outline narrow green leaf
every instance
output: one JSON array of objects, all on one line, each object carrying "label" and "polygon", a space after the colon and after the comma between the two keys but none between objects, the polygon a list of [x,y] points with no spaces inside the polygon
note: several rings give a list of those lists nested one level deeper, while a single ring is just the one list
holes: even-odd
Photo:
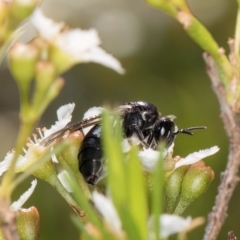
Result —
[{"label": "narrow green leaf", "polygon": [[130,152],[127,169],[128,191],[127,190],[128,196],[128,206],[129,212],[136,225],[137,231],[139,232],[140,238],[141,239],[147,239],[147,209],[146,188],[143,173],[143,169],[137,155],[137,150],[133,147]]},{"label": "narrow green leaf", "polygon": [[[156,168],[153,174],[153,187],[151,195],[151,215],[153,216],[154,220],[154,225],[153,227],[155,236],[155,240],[161,239],[160,238],[160,227],[159,218],[161,214],[162,210],[162,204],[164,179],[163,162],[163,158],[161,153],[160,156],[160,157],[157,163]],[[163,148],[161,145],[158,151],[163,152]]]},{"label": "narrow green leaf", "polygon": [[123,226],[124,229],[127,234],[127,239],[132,240],[138,239],[136,240],[142,239],[138,228],[136,224],[135,220],[132,215],[129,211],[129,208],[123,208],[121,212],[121,213],[123,220],[122,222]]},{"label": "narrow green leaf", "polygon": [[[108,184],[111,196],[114,204],[118,212],[121,212],[121,206],[125,206],[126,202],[127,193],[126,195],[126,189],[127,184],[125,174],[125,168],[124,157],[122,151],[121,145],[122,139],[122,130],[120,126],[119,120],[115,118],[113,121],[113,116],[109,114],[106,110],[103,114],[102,128],[103,136],[103,147],[106,158],[106,164],[108,173],[107,176]],[[114,125],[114,130],[113,128]]]}]

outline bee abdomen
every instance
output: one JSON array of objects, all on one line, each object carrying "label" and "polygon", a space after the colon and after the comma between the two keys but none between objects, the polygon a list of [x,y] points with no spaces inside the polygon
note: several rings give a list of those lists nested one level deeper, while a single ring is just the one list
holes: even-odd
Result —
[{"label": "bee abdomen", "polygon": [[100,125],[97,124],[90,130],[83,140],[78,156],[79,164],[79,169],[87,183],[94,185],[95,185],[98,179],[101,175],[103,167],[102,164],[102,159],[101,138],[100,140],[101,133],[101,129]]}]

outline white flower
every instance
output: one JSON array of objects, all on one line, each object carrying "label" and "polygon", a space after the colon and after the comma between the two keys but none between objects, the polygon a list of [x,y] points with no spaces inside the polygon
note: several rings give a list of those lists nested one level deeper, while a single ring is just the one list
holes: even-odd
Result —
[{"label": "white flower", "polygon": [[[184,218],[176,215],[166,214],[161,214],[163,215],[159,216],[160,232],[160,237],[166,239],[164,238],[168,238],[171,235],[182,232],[183,231],[190,226],[192,220],[191,217]],[[150,239],[154,239],[153,226],[154,222],[153,224],[154,218],[152,217],[150,217],[148,223],[149,229]]]},{"label": "white flower", "polygon": [[50,19],[44,16],[44,15],[40,9],[36,9],[31,18],[32,23],[38,31],[41,36],[66,53],[73,58],[76,62],[80,63],[92,62],[99,63],[107,67],[111,68],[121,74],[123,74],[124,70],[118,60],[113,57],[107,53],[101,48],[99,46],[101,42],[97,33],[94,29],[87,30],[75,29],[71,29],[67,31],[63,31],[64,23],[57,23]]},{"label": "white flower", "polygon": [[184,165],[188,165],[193,164],[209,156],[214,154],[219,151],[219,147],[215,146],[208,149],[198,151],[188,155],[186,158],[181,158],[175,165],[175,169],[179,167]]},{"label": "white flower", "polygon": [[14,211],[18,211],[22,206],[28,199],[32,194],[35,189],[35,188],[37,184],[37,180],[36,179],[31,182],[31,186],[26,192],[21,195],[19,199],[11,204],[11,209]]},{"label": "white flower", "polygon": [[[103,111],[104,109],[101,107],[93,107],[89,109],[84,113],[83,120],[87,120],[86,119],[94,117],[100,115]],[[83,128],[83,132],[85,136],[90,130],[93,126],[89,126],[91,127]]]},{"label": "white flower", "polygon": [[[46,149],[45,147],[40,145],[40,142],[46,137],[57,131],[62,129],[63,128],[71,121],[72,115],[71,115],[74,109],[75,105],[74,103],[70,103],[72,104],[68,104],[61,107],[57,110],[57,115],[58,121],[49,129],[44,130],[44,135],[40,129],[39,130],[39,139],[36,134],[32,136],[34,136],[34,140],[30,140],[27,144],[27,150],[24,149],[25,154],[24,156],[20,155],[19,156],[16,163],[15,170],[17,172],[22,172],[29,167],[45,153]],[[0,176],[6,171],[7,171],[11,163],[14,153],[14,151],[10,151],[5,157],[4,160],[0,162]],[[54,154],[51,158],[55,159]]]},{"label": "white flower", "polygon": [[[198,151],[190,154],[185,158],[181,158],[175,165],[175,169],[179,167],[184,165],[188,165],[193,164],[209,156],[214,154],[219,151],[219,147],[215,146],[208,149]],[[139,158],[144,168],[147,172],[152,172],[154,169],[158,160],[160,159],[160,153],[161,152],[150,149],[144,149],[138,153]],[[164,159],[169,151],[170,150],[164,150],[162,153],[162,159]]]},{"label": "white flower", "polygon": [[51,40],[52,39],[60,33],[64,26],[64,24],[63,22],[59,23],[54,22],[53,20],[45,17],[41,10],[37,8],[32,15],[30,20],[41,36],[47,40]]},{"label": "white flower", "polygon": [[44,130],[44,137],[47,137],[56,132],[62,129],[70,122],[72,118],[72,114],[75,107],[75,103],[70,103],[65,105],[64,105],[60,107],[57,111],[57,115],[58,121],[56,121],[54,125],[52,125],[50,129],[48,129]]},{"label": "white flower", "polygon": [[118,234],[122,234],[122,228],[120,219],[116,210],[111,200],[96,191],[94,191],[92,195],[94,204],[97,209],[101,214],[108,225],[113,230]]},{"label": "white flower", "polygon": [[[108,225],[116,233],[122,234],[123,233],[122,226],[120,219],[116,210],[111,200],[94,190],[93,195],[93,200],[94,204],[97,209],[101,214]],[[176,215],[164,214],[162,214],[159,218],[159,219],[161,238],[166,238],[171,235],[174,234],[184,231],[185,229],[189,227],[192,221],[191,217],[187,217],[186,219]],[[153,217],[150,217],[148,222],[150,235],[150,239],[153,234]]]},{"label": "white flower", "polygon": [[182,217],[175,215],[166,214],[162,214],[160,217],[160,226],[161,238],[166,238],[171,235],[174,234],[184,231],[186,228],[190,226],[192,220],[191,217],[187,217],[186,219]]},{"label": "white flower", "polygon": [[[159,160],[160,156],[160,152],[158,151],[153,150],[149,148],[147,149],[144,148],[143,150],[138,153],[139,158],[143,166],[146,171],[150,172],[154,171],[156,165],[158,160]],[[163,155],[163,159],[166,154],[164,151]]]}]

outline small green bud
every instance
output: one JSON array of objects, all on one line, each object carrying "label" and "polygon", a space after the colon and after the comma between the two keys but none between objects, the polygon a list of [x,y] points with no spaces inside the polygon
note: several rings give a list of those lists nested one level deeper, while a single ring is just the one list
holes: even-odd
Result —
[{"label": "small green bud", "polygon": [[33,11],[40,2],[39,0],[13,0],[10,5],[10,9],[11,22],[12,20],[11,26],[15,26],[17,25],[25,19],[30,16]]},{"label": "small green bud", "polygon": [[17,216],[17,227],[20,239],[23,240],[35,240],[39,239],[40,225],[40,220],[38,211],[35,207],[31,207],[27,209],[24,209],[22,208],[18,211]]},{"label": "small green bud", "polygon": [[39,56],[40,54],[40,59],[42,60],[46,60],[48,59],[49,49],[49,43],[44,38],[40,37],[35,37],[31,42],[32,45],[36,47],[39,51],[40,52]]},{"label": "small green bud", "polygon": [[191,203],[198,198],[201,194],[205,192],[214,177],[214,173],[212,169],[210,167],[206,167],[203,161],[200,161],[196,163],[191,165],[189,169],[185,175],[183,180],[182,185],[181,193],[179,202],[174,212],[174,214],[181,215],[190,204]]},{"label": "small green bud", "polygon": [[10,48],[8,56],[10,69],[16,81],[21,85],[25,87],[28,85],[33,78],[35,73],[35,65],[37,61],[38,57],[38,49],[34,46],[30,44],[25,44],[18,42],[17,42]]},{"label": "small green bud", "polygon": [[46,108],[57,95],[58,95],[64,84],[64,79],[59,77],[52,81],[52,82],[48,88],[44,95],[40,94],[37,93],[39,93],[38,91],[34,97],[33,103],[34,101],[33,107],[33,111],[31,112],[35,113],[32,115],[41,115]]},{"label": "small green bud", "polygon": [[189,165],[185,165],[185,166],[180,167],[175,170],[170,174],[166,180],[164,187],[166,197],[167,213],[173,213],[173,212],[176,207],[178,203],[179,198],[182,186],[182,182],[187,171],[188,171],[189,167]]},{"label": "small green bud", "polygon": [[46,97],[50,87],[56,76],[56,73],[54,65],[51,62],[47,61],[39,61],[36,65],[36,74],[35,72],[36,77],[35,81],[36,83],[35,92],[34,96],[33,105],[35,109],[39,109],[42,104],[42,103]]},{"label": "small green bud", "polygon": [[87,184],[79,170],[79,162],[77,158],[79,151],[80,145],[83,139],[83,134],[79,131],[78,131],[71,134],[66,139],[70,142],[67,147],[62,150],[57,156],[57,158],[59,162],[67,171],[70,175],[75,177],[77,181],[82,192],[89,199],[91,199],[91,195],[88,188]]},{"label": "small green bud", "polygon": [[58,78],[54,80],[50,87],[48,92],[47,97],[52,100],[53,99],[58,95],[64,84],[64,79],[60,77],[58,77]]},{"label": "small green bud", "polygon": [[51,62],[47,61],[39,61],[36,66],[36,86],[38,90],[42,92],[46,90],[54,79],[55,79],[56,75],[56,71],[54,66]]},{"label": "small green bud", "polygon": [[83,136],[81,132],[79,131],[78,131],[71,134],[67,137],[67,140],[70,141],[70,144],[65,148],[63,150],[61,153],[61,154],[65,161],[71,169],[72,171],[76,173],[76,172],[79,173],[78,161],[77,157],[79,152],[80,145],[83,139]]}]

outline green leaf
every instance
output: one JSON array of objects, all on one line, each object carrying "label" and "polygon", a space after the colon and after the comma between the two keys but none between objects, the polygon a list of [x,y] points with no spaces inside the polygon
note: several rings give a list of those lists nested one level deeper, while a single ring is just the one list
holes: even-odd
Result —
[{"label": "green leaf", "polygon": [[[127,200],[127,196],[126,191],[127,189],[126,172],[124,160],[124,156],[122,152],[121,144],[122,140],[122,130],[120,126],[120,123],[118,119],[111,115],[111,118],[107,109],[103,114],[102,126],[103,138],[103,147],[106,159],[106,164],[108,172],[107,179],[108,184],[111,196],[114,204],[118,212],[121,212],[121,208],[126,204]],[[112,130],[114,125],[114,131]]]},{"label": "green leaf", "polygon": [[143,169],[139,159],[137,155],[137,150],[133,147],[130,152],[127,169],[127,176],[128,192],[127,190],[128,196],[128,206],[129,212],[136,225],[137,231],[139,232],[140,238],[141,239],[147,239],[147,209],[146,188],[143,173]]},{"label": "green leaf", "polygon": [[[155,240],[161,239],[160,238],[160,229],[159,216],[161,215],[162,209],[162,200],[163,196],[162,195],[163,191],[164,179],[163,160],[163,157],[161,153],[160,156],[156,166],[156,168],[153,174],[153,188],[151,194],[151,215],[153,216],[154,220],[154,225],[153,227],[155,236]],[[159,148],[160,153],[161,152],[163,152],[163,148],[161,145]]]},{"label": "green leaf", "polygon": [[[127,234],[127,239],[131,240],[134,239],[142,239],[140,233],[140,232],[136,224],[135,220],[129,211],[129,208],[126,208],[126,207],[122,209],[121,214],[123,216],[123,220],[122,221],[123,227]],[[146,237],[145,239],[147,239]]]}]

